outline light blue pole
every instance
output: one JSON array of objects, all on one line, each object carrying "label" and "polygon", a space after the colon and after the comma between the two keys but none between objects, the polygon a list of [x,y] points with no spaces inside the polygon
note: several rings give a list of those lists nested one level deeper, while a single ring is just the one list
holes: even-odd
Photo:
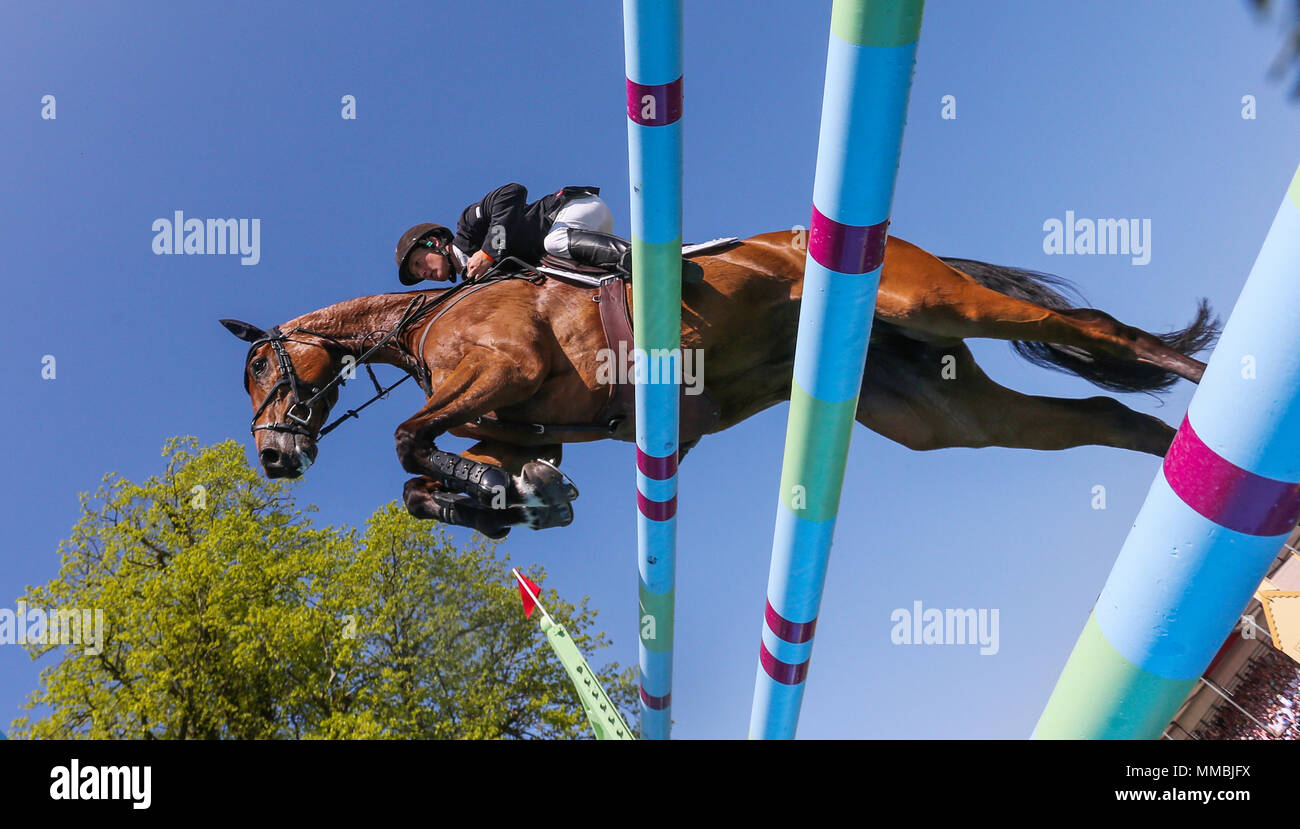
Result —
[{"label": "light blue pole", "polygon": [[641,736],[647,739],[670,738],[675,569],[681,312],[682,98],[682,0],[624,0],[626,82],[633,255],[633,320],[637,375],[635,391],[638,522]]},{"label": "light blue pole", "polygon": [[1178,432],[1103,589],[1033,734],[1037,738],[1112,739],[1158,739],[1233,627],[1300,514],[1300,170],[1295,175]]},{"label": "light blue pole", "polygon": [[923,10],[924,0],[836,0],[833,6],[812,212],[782,476],[750,729],[751,739],[790,739],[795,736],[873,318]]}]

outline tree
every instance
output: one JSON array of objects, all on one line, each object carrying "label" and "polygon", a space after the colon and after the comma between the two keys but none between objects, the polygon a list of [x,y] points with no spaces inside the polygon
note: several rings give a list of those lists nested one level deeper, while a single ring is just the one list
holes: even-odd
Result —
[{"label": "tree", "polygon": [[[33,658],[62,657],[44,670],[25,708],[37,712],[14,721],[12,738],[546,738],[590,736],[580,704],[543,636],[523,615],[495,541],[457,550],[442,526],[412,519],[394,502],[375,511],[363,534],[352,528],[315,527],[308,510],[295,507],[290,483],[266,480],[245,463],[242,447],[232,440],[199,450],[193,437],[167,442],[165,472],[138,485],[110,473],[94,496],[82,495],[81,517],[61,547],[60,575],[22,597],[28,608],[102,610],[105,626],[100,649],[83,636],[76,644],[59,643],[55,624],[28,634],[44,640],[27,644]],[[597,614],[548,593],[546,600],[589,656],[607,645],[604,635],[587,633]],[[632,671],[603,670],[600,677],[627,718],[636,701]]]}]

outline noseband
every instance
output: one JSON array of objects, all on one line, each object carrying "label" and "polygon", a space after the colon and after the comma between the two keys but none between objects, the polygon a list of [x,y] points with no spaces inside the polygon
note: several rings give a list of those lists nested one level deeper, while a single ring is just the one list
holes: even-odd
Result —
[{"label": "noseband", "polygon": [[[343,383],[343,372],[338,374],[322,388],[307,384],[298,377],[284,345],[286,340],[326,348],[323,344],[291,339],[290,335],[282,333],[277,326],[268,332],[271,336],[256,341],[250,346],[249,357],[259,346],[270,343],[279,365],[279,378],[269,391],[253,415],[250,431],[254,433],[260,430],[283,432],[313,437],[313,433],[307,426],[313,414],[313,406],[333,387]],[[257,421],[282,388],[287,388],[291,402],[286,412],[284,421],[258,425]],[[341,346],[334,338],[301,328],[295,328],[289,334],[303,333],[328,339]],[[244,379],[246,392],[248,389],[248,373],[246,369]],[[304,399],[303,390],[310,396]]]},{"label": "noseband", "polygon": [[[382,387],[368,362],[372,355],[402,333],[428,309],[429,301],[419,293],[411,300],[395,327],[357,358],[356,363],[364,364],[377,393],[357,409],[348,411],[314,435],[308,426],[316,404],[335,387],[345,385],[348,369],[341,369],[323,386],[319,388],[300,380],[284,345],[286,341],[326,348],[323,343],[291,339],[291,335],[301,333],[327,340],[346,352],[353,350],[332,336],[297,326],[286,334],[275,326],[267,332],[270,336],[256,340],[250,345],[244,375],[245,392],[249,390],[248,364],[259,345],[270,344],[278,361],[280,375],[254,413],[250,428],[253,433],[262,430],[290,433],[319,440],[347,419],[358,417],[359,412],[377,400],[382,399],[394,388],[412,376],[407,374],[386,388]],[[283,421],[258,425],[258,420],[282,387],[287,389],[290,402]],[[304,399],[304,389],[309,396]]]},{"label": "noseband", "polygon": [[[252,433],[262,430],[300,435],[319,440],[347,419],[359,417],[359,412],[378,400],[386,398],[390,391],[414,375],[407,374],[386,388],[380,384],[368,361],[373,354],[406,331],[413,324],[440,307],[444,311],[455,303],[454,297],[461,298],[488,283],[518,278],[540,283],[546,277],[532,278],[513,273],[500,273],[499,269],[508,263],[523,264],[508,256],[482,276],[467,279],[431,297],[421,292],[414,295],[395,326],[356,359],[356,364],[364,364],[377,393],[356,409],[349,410],[314,434],[307,425],[313,414],[313,407],[332,389],[345,384],[348,369],[342,369],[321,388],[308,384],[299,378],[284,346],[285,341],[326,348],[323,343],[291,339],[293,334],[301,333],[329,341],[345,352],[351,353],[353,349],[332,336],[299,327],[284,334],[277,326],[270,329],[267,336],[252,342],[247,355],[243,380],[245,392],[249,392],[249,364],[257,347],[270,343],[278,363],[280,376],[254,413],[250,428]],[[257,421],[282,388],[287,388],[290,402],[283,421],[258,425]],[[427,386],[428,372],[421,358],[403,352],[413,371],[420,374]],[[423,354],[424,340],[422,336],[418,354]],[[426,325],[424,336],[427,337],[430,325]],[[309,396],[304,399],[304,389]]]}]

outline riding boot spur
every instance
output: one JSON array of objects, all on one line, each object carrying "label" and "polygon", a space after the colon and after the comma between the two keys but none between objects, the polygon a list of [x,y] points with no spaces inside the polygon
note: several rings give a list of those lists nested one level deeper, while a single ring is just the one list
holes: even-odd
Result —
[{"label": "riding boot spur", "polygon": [[505,471],[498,466],[469,460],[458,455],[434,449],[431,456],[431,465],[437,473],[434,478],[448,488],[469,495],[485,507],[508,506],[504,504],[494,503],[499,492],[508,499],[510,492],[510,480]]}]

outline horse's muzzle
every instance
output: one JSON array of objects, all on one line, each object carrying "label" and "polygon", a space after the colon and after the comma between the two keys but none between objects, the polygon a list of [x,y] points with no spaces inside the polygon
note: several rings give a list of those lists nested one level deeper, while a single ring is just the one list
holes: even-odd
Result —
[{"label": "horse's muzzle", "polygon": [[[289,436],[289,441],[282,443],[278,441],[264,441],[264,445],[259,451],[259,460],[264,471],[268,478],[297,478],[302,476],[315,460],[317,449],[315,442],[299,439],[295,441],[295,436]],[[306,444],[299,447],[299,443]]]}]

